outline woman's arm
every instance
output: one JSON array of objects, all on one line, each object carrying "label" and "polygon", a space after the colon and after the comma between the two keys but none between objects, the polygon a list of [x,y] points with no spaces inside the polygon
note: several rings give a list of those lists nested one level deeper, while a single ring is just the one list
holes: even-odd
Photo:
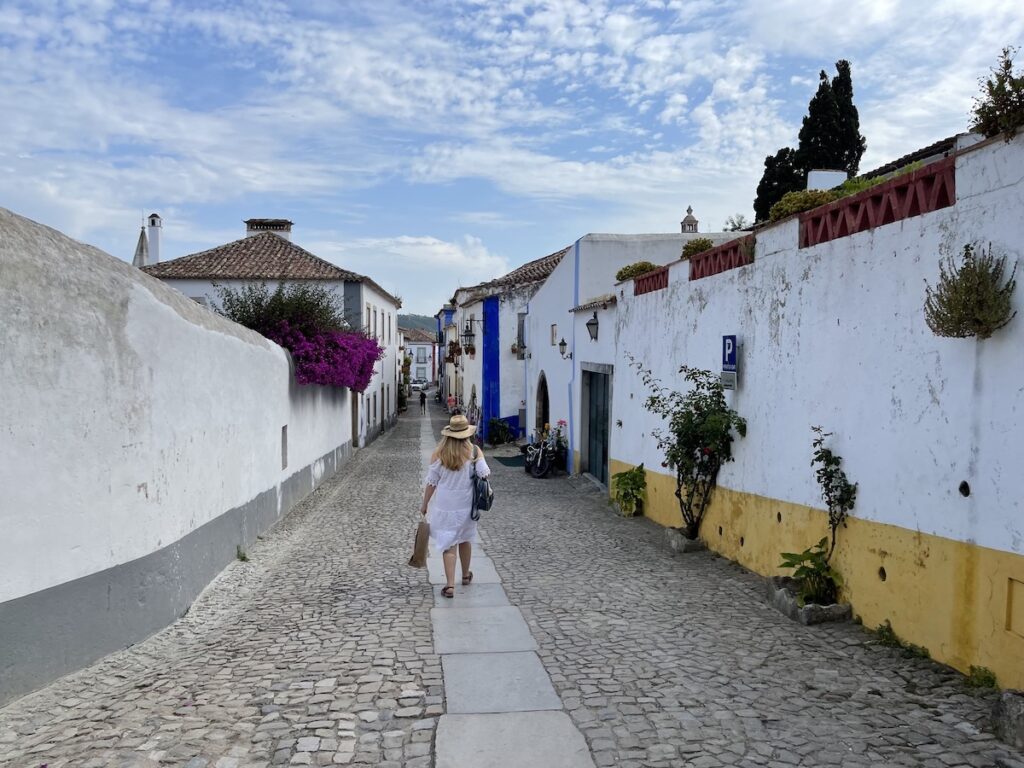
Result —
[{"label": "woman's arm", "polygon": [[427,484],[424,492],[424,496],[421,508],[421,515],[426,515],[430,500],[435,490],[435,486]]}]

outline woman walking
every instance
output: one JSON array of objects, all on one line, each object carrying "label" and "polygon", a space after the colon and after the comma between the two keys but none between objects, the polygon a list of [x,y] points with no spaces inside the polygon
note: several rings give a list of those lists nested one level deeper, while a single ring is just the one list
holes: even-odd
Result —
[{"label": "woman walking", "polygon": [[473,494],[472,476],[474,468],[479,477],[488,477],[490,472],[482,453],[469,439],[476,431],[476,427],[470,424],[464,415],[454,415],[442,432],[442,438],[432,455],[420,514],[426,515],[429,503],[433,500],[429,521],[431,537],[442,554],[447,585],[441,589],[442,597],[454,598],[456,553],[461,564],[462,584],[467,587],[472,581],[473,575],[470,569],[472,542],[476,534],[476,523],[471,517]]}]

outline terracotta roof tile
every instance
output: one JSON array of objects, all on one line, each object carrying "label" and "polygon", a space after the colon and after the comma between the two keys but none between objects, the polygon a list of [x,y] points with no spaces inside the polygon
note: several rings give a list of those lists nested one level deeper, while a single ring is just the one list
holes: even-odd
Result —
[{"label": "terracotta roof tile", "polygon": [[165,279],[238,280],[329,280],[366,283],[385,295],[397,300],[368,277],[336,266],[278,235],[268,231],[247,237],[207,250],[145,267],[143,271],[154,277]]},{"label": "terracotta roof tile", "polygon": [[546,279],[558,265],[570,248],[567,247],[551,254],[526,263],[509,273],[486,283],[482,284],[482,287],[501,287],[522,285]]},{"label": "terracotta roof tile", "polygon": [[405,337],[407,343],[431,344],[436,342],[436,335],[421,329],[413,329],[399,328]]}]

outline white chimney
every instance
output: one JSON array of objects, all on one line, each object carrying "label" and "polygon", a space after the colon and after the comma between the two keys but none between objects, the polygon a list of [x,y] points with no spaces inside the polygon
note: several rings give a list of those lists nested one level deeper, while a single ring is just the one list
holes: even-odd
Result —
[{"label": "white chimney", "polygon": [[148,218],[147,236],[148,256],[147,264],[156,264],[160,262],[161,248],[161,239],[162,221],[160,216],[155,213],[151,213]]},{"label": "white chimney", "polygon": [[286,219],[249,219],[244,222],[246,225],[246,237],[262,234],[264,232],[271,232],[289,241],[293,222]]},{"label": "white chimney", "polygon": [[838,170],[815,169],[808,172],[807,185],[807,190],[829,190],[841,185],[848,179],[847,171]]}]

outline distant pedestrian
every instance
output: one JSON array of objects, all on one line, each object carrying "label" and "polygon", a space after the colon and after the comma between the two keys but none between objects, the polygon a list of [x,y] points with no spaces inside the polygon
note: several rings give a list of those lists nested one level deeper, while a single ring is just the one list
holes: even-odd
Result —
[{"label": "distant pedestrian", "polygon": [[481,477],[490,476],[490,470],[480,449],[472,444],[470,438],[477,430],[463,415],[456,415],[451,418],[448,426],[442,429],[442,438],[432,455],[420,514],[426,515],[431,502],[429,521],[431,535],[437,548],[442,551],[446,583],[441,591],[442,597],[454,598],[456,556],[461,564],[462,586],[472,583],[473,575],[470,566],[473,540],[476,534],[476,523],[471,516],[473,500],[473,469]]},{"label": "distant pedestrian", "polygon": [[456,401],[455,397],[453,395],[449,395],[447,399],[447,407],[450,414],[454,412]]},{"label": "distant pedestrian", "polygon": [[421,415],[426,413],[426,405],[427,399],[425,391],[421,390],[420,392],[419,399],[421,411]]}]

